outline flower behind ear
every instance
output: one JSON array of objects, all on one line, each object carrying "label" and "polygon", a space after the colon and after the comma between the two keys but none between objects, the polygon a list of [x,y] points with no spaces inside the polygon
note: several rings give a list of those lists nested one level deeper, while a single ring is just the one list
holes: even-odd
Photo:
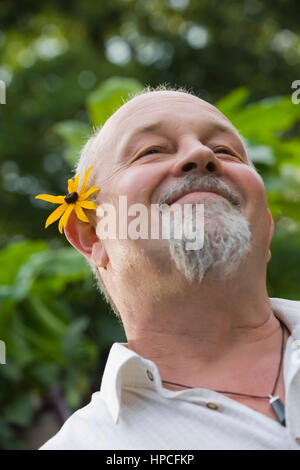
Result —
[{"label": "flower behind ear", "polygon": [[45,229],[47,227],[60,218],[58,227],[61,234],[62,230],[67,224],[68,219],[74,208],[77,218],[83,222],[90,222],[83,209],[91,209],[89,210],[97,209],[97,205],[93,202],[86,199],[94,192],[101,189],[99,187],[93,186],[87,190],[87,183],[89,174],[93,167],[89,167],[85,173],[82,186],[79,192],[77,192],[80,175],[79,173],[74,179],[68,179],[68,193],[64,196],[56,196],[45,194],[41,194],[34,197],[37,199],[41,199],[56,204],[61,204],[48,217],[45,224]]}]

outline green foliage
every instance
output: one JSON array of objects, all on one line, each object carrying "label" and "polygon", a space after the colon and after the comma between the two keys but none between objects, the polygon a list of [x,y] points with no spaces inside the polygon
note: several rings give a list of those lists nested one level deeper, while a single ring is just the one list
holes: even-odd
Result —
[{"label": "green foliage", "polygon": [[90,132],[90,126],[87,124],[79,121],[71,120],[59,122],[53,126],[53,131],[60,137],[65,141],[66,145],[63,156],[67,163],[72,167],[79,157],[79,151],[82,147],[86,141],[89,136]]},{"label": "green foliage", "polygon": [[283,217],[277,224],[275,233],[272,241],[271,248],[272,257],[268,265],[267,285],[269,296],[274,297],[285,298],[299,301],[299,273],[300,251],[300,229],[299,224],[295,224],[291,218]]},{"label": "green foliage", "polygon": [[272,258],[268,265],[267,287],[270,297],[278,297],[299,300],[300,225],[300,139],[295,137],[293,133],[288,138],[288,132],[296,126],[300,119],[300,106],[295,106],[289,96],[274,97],[246,105],[250,91],[245,86],[232,91],[215,105],[232,121],[246,141],[249,155],[263,178],[267,193],[268,203],[272,216],[275,222],[275,232],[271,246]]},{"label": "green foliage", "polygon": [[72,167],[76,165],[80,154],[80,151],[87,139],[90,135],[93,128],[103,125],[106,120],[123,104],[124,100],[128,98],[133,94],[142,90],[142,85],[136,80],[128,78],[118,77],[113,77],[100,84],[100,86],[88,95],[87,104],[90,120],[90,124],[74,120],[61,121],[54,124],[53,130],[65,143],[63,155],[66,162]]},{"label": "green foliage", "polygon": [[[0,264],[8,268],[0,272],[0,317],[1,339],[7,343],[7,364],[0,369],[0,403],[5,409],[0,425],[0,437],[5,448],[23,447],[22,441],[18,440],[18,429],[29,426],[34,418],[33,403],[37,395],[43,398],[57,385],[62,391],[66,406],[70,411],[78,408],[90,394],[92,377],[97,375],[98,353],[116,341],[125,339],[120,323],[110,317],[105,306],[95,292],[90,270],[84,258],[72,248],[61,245],[53,247],[43,241],[24,241],[9,245],[0,252]],[[298,298],[298,267],[300,256],[299,168],[298,163],[297,139],[283,139],[283,133],[292,127],[299,118],[299,110],[295,111],[286,97],[249,104],[245,103],[250,93],[246,88],[239,88],[216,104],[232,120],[248,143],[249,153],[265,180],[271,209],[276,223],[279,227],[279,234],[275,233],[272,249],[273,257],[269,266],[268,288],[271,296]],[[124,86],[124,81],[110,80],[92,94],[92,99],[88,99],[91,123],[101,122],[105,115],[109,117],[128,95],[141,87],[136,83]],[[71,165],[75,164],[81,147],[89,134],[89,126],[73,120],[56,123],[54,129],[63,140],[65,160]],[[97,317],[91,312],[94,308],[97,312]],[[277,120],[273,121],[273,114]]]},{"label": "green foliage", "polygon": [[112,77],[104,82],[94,91],[88,96],[87,105],[91,120],[94,126],[103,125],[106,120],[123,104],[123,98],[124,98],[142,90],[143,86],[135,79],[120,77]]},{"label": "green foliage", "polygon": [[[75,411],[90,394],[92,379],[97,373],[99,351],[123,336],[120,324],[109,316],[101,299],[95,294],[90,270],[84,258],[74,249],[67,247],[51,247],[43,241],[24,241],[9,246],[0,253],[0,261],[5,262],[9,269],[1,271],[0,302],[0,324],[1,338],[6,344],[6,364],[0,367],[0,406],[3,411],[0,423],[0,447],[9,448],[22,447],[22,441],[18,440],[18,430],[31,424],[34,417],[33,406],[37,396],[46,400],[49,392],[55,387],[61,389],[64,397],[66,410]],[[93,333],[103,328],[106,333],[104,338]],[[97,316],[93,311],[97,304]]]},{"label": "green foliage", "polygon": [[283,216],[290,218],[300,223],[300,139],[294,136],[293,132],[288,136],[290,130],[294,128],[300,120],[300,107],[293,104],[289,96],[273,97],[249,104],[245,103],[250,94],[248,88],[242,87],[232,92],[215,104],[234,124],[246,141],[249,155],[263,178],[268,195],[268,202],[273,217],[276,221]]},{"label": "green foliage", "polygon": [[[98,293],[85,260],[60,237],[58,242],[55,224],[45,231],[43,224],[50,207],[33,197],[39,193],[65,194],[67,180],[78,159],[80,150],[95,126],[100,126],[132,93],[142,89],[142,85],[164,83],[187,87],[203,98],[216,104],[239,130],[246,141],[250,155],[265,183],[269,204],[276,226],[271,248],[272,258],[268,266],[268,289],[271,296],[299,299],[300,225],[300,148],[299,129],[300,105],[291,105],[291,82],[297,77],[299,38],[296,0],[283,4],[273,2],[272,8],[262,2],[234,2],[202,1],[179,2],[144,1],[83,2],[76,0],[68,4],[44,2],[32,9],[24,3],[14,0],[0,5],[0,78],[7,81],[7,104],[0,107],[0,178],[1,194],[0,245],[0,338],[6,342],[7,363],[0,366],[0,447],[7,449],[25,448],[19,432],[33,424],[37,410],[36,403],[52,406],[49,395],[56,386],[61,391],[64,405],[70,412],[89,400],[93,381],[99,378],[102,363],[99,358],[113,342],[125,340],[120,323],[113,317]],[[128,49],[128,62],[109,58],[110,40]]]}]

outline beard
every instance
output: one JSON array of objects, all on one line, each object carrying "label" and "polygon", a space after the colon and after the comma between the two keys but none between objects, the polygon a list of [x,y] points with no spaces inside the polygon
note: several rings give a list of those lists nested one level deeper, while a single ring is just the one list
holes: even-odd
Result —
[{"label": "beard", "polygon": [[[198,281],[200,284],[207,273],[216,279],[221,279],[231,275],[238,267],[250,250],[251,233],[248,221],[239,208],[234,206],[226,199],[216,198],[212,197],[197,201],[198,205],[201,201],[204,205],[204,235],[203,246],[199,249],[193,250],[187,249],[186,244],[192,241],[185,236],[186,227],[195,232],[196,228],[199,224],[196,225],[196,219],[200,214],[196,204],[193,204],[192,210],[185,216],[183,221],[179,221],[175,218],[171,218],[170,235],[168,242],[170,255],[179,270],[189,282]],[[182,233],[181,238],[175,238],[174,234]],[[181,226],[184,225],[185,229]]]}]

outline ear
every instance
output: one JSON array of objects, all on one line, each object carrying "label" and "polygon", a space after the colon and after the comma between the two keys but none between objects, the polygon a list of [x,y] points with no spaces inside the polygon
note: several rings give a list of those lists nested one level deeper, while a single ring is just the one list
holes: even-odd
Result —
[{"label": "ear", "polygon": [[[274,231],[274,222],[270,211],[268,207],[267,211],[268,210],[269,228],[269,247],[270,245],[273,237]],[[271,253],[270,248],[268,251],[268,255],[267,262],[269,262],[271,258]]]},{"label": "ear", "polygon": [[73,210],[64,229],[65,235],[70,244],[82,254],[90,262],[99,267],[106,267],[109,261],[108,256],[101,240],[97,236],[95,228],[90,219],[90,223],[83,222],[77,218],[75,213]]}]

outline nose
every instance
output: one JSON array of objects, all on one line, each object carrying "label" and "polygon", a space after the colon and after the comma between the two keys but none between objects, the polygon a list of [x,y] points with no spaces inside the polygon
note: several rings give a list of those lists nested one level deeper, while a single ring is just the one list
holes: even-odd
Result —
[{"label": "nose", "polygon": [[197,143],[193,145],[190,144],[188,148],[181,153],[185,156],[179,155],[173,165],[172,170],[173,175],[178,177],[183,176],[187,173],[192,173],[205,174],[212,173],[219,177],[221,170],[221,164],[218,158],[214,154],[213,150],[197,141]]}]

